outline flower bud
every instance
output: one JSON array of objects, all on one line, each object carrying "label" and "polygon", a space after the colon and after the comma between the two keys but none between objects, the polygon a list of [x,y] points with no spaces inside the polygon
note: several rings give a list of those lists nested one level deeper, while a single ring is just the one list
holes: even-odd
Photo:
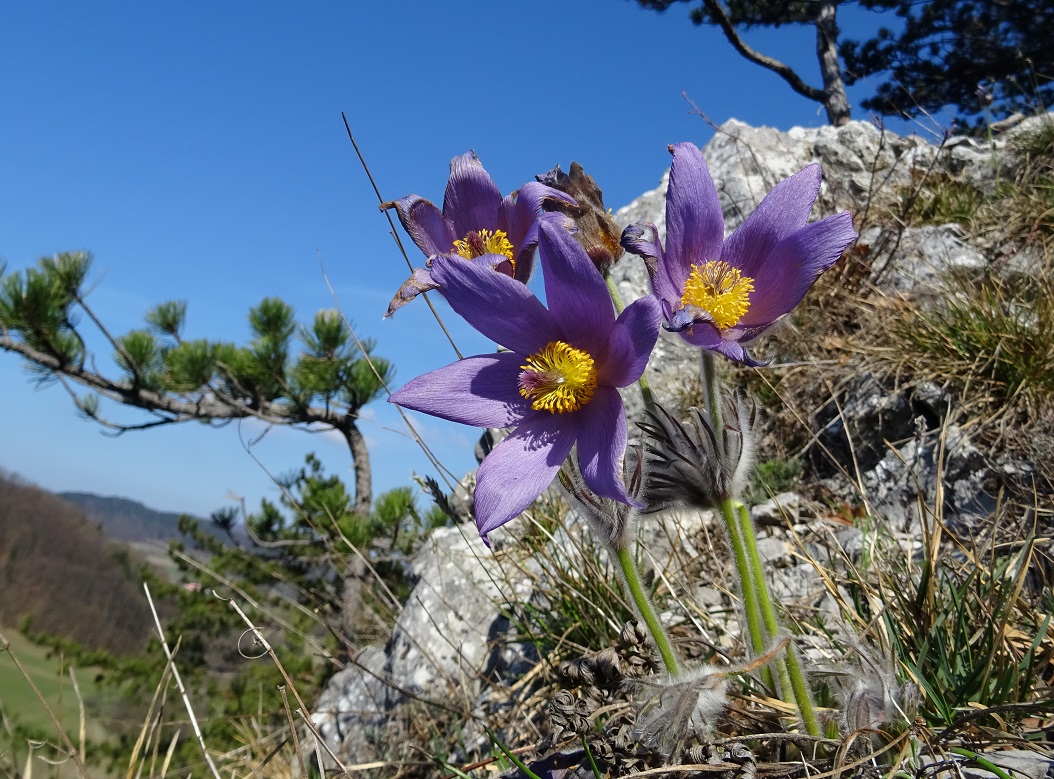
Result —
[{"label": "flower bud", "polygon": [[570,205],[562,201],[552,200],[542,203],[545,211],[557,211],[574,219],[578,228],[574,235],[576,239],[584,248],[595,265],[604,273],[623,253],[620,243],[621,231],[604,205],[602,192],[592,177],[585,173],[581,165],[572,161],[570,174],[564,173],[558,165],[548,173],[536,176],[536,181],[573,197],[578,205]]},{"label": "flower bud", "polygon": [[718,718],[728,705],[727,675],[713,668],[703,667],[682,673],[675,678],[658,681],[637,681],[636,686],[653,688],[651,694],[645,701],[638,713],[631,737],[654,751],[669,756],[675,753],[688,739],[713,732]]},{"label": "flower bud", "polygon": [[753,456],[753,430],[756,408],[753,402],[736,395],[725,397],[724,424],[716,434],[705,414],[696,407],[689,409],[687,418],[683,423],[659,404],[647,412],[647,419],[637,424],[649,437],[646,446],[646,482],[643,495],[647,503],[646,513],[674,506],[688,506],[710,508],[723,499],[736,497],[744,488]]}]

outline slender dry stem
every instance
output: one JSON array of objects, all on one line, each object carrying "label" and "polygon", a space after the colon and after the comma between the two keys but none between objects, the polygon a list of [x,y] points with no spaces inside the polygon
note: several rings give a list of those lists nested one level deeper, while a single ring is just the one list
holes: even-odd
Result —
[{"label": "slender dry stem", "polygon": [[57,734],[77,768],[82,779],[88,779],[88,775],[80,752],[74,747],[57,716],[48,703],[33,680],[19,660],[6,637],[0,634],[0,651],[6,651],[20,674],[27,683],[55,726]]},{"label": "slender dry stem", "polygon": [[160,641],[168,664],[171,668],[173,678],[179,691],[196,737],[200,745],[206,761],[215,779],[221,778],[206,745],[190,700],[174,661],[174,657],[170,650],[153,601],[150,592],[149,587],[144,581],[144,590],[153,616]]}]

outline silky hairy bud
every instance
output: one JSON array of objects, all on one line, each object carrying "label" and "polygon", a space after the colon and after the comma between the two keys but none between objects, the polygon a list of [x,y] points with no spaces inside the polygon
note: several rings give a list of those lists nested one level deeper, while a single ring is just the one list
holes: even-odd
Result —
[{"label": "silky hairy bud", "polygon": [[744,490],[752,462],[754,449],[753,427],[756,409],[752,401],[732,395],[725,399],[725,420],[720,431],[714,431],[705,413],[696,407],[690,408],[683,422],[659,404],[647,411],[647,419],[637,424],[648,436],[645,453],[646,484],[643,491],[647,504],[645,514],[675,506],[711,507],[722,500],[736,497]]},{"label": "silky hairy bud", "polygon": [[709,667],[703,667],[691,671],[683,672],[676,677],[659,680],[641,680],[635,684],[650,691],[638,713],[631,737],[653,750],[668,756],[674,754],[688,739],[713,732],[718,718],[728,706],[727,675]]}]

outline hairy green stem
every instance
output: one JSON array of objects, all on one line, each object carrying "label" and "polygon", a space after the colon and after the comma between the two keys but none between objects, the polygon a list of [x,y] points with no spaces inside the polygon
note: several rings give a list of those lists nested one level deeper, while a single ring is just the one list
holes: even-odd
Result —
[{"label": "hairy green stem", "polygon": [[795,648],[791,642],[787,647],[785,660],[786,668],[803,723],[809,735],[816,736],[822,735],[820,726]]},{"label": "hairy green stem", "polygon": [[663,629],[650,599],[644,589],[627,544],[623,544],[615,548],[616,555],[623,573],[626,586],[633,601],[641,615],[655,643],[667,670],[671,676],[677,676],[679,672],[678,660]]},{"label": "hairy green stem", "polygon": [[[764,624],[764,638],[763,645],[767,645],[775,639],[779,632],[779,628],[757,547],[756,536],[747,510],[744,504],[738,501],[729,501],[730,506],[735,512],[735,516],[738,520],[737,527],[743,548],[743,553],[747,560],[746,565],[750,572],[753,590],[756,594],[756,604],[760,617]],[[776,660],[777,676],[779,680],[778,694],[784,699],[790,690],[797,690],[790,675],[786,661],[781,657]]]},{"label": "hairy green stem", "polygon": [[[734,561],[741,586],[745,618],[752,651],[755,656],[764,655],[766,643],[759,617],[758,598],[745,546],[737,522],[732,500],[726,497],[719,502],[718,506],[725,524]],[[762,671],[763,680],[766,685],[777,690],[770,670],[766,666]]]},{"label": "hairy green stem", "polygon": [[[747,627],[753,651],[757,655],[763,654],[767,645],[776,638],[779,632],[779,625],[771,599],[757,547],[756,536],[747,509],[741,502],[725,497],[717,503],[725,523],[742,589]],[[797,655],[792,644],[788,644],[785,657],[779,657],[775,663],[779,686],[775,686],[771,670],[767,668],[762,670],[763,680],[786,701],[792,695],[809,735],[820,736],[819,725]],[[702,350],[702,375],[710,419],[719,457],[724,457],[722,428],[723,424],[717,368],[713,352]]]},{"label": "hairy green stem", "polygon": [[[622,541],[614,548],[629,594],[646,625],[662,658],[664,665],[672,677],[678,675],[679,669],[677,658],[656,614],[653,604],[644,589],[635,563],[630,553],[628,542]],[[603,276],[616,312],[620,316],[625,308],[615,282],[609,273],[605,272]],[[642,372],[638,380],[645,408],[654,409],[655,401],[646,377]]]},{"label": "hairy green stem", "polygon": [[621,315],[625,308],[625,306],[621,300],[621,296],[613,279],[609,273],[605,273],[603,276],[611,299],[618,315]]},{"label": "hairy green stem", "polygon": [[780,630],[772,603],[757,546],[756,537],[746,505],[736,500],[734,506],[738,519],[738,524],[753,579],[754,586],[758,596],[758,605],[769,639],[774,638]]},{"label": "hairy green stem", "polygon": [[702,377],[711,425],[719,455],[723,457],[724,453],[724,443],[722,434],[723,424],[723,418],[720,400],[720,392],[718,372],[716,363],[713,353],[703,348],[702,353]]},{"label": "hairy green stem", "polygon": [[764,653],[766,643],[759,616],[759,600],[744,541],[737,522],[732,500],[725,497],[718,505],[727,530],[737,573],[740,579],[748,630],[751,642],[751,647],[756,656]]},{"label": "hairy green stem", "polygon": [[[766,643],[759,619],[760,612],[756,579],[752,574],[743,535],[738,525],[732,498],[724,497],[717,503],[725,524],[733,557],[741,585],[744,607],[752,649],[756,656],[764,653]],[[723,457],[723,417],[719,399],[720,391],[717,367],[713,354],[707,350],[702,350],[702,376],[711,426],[719,452],[719,457]]]},{"label": "hairy green stem", "polygon": [[[780,630],[776,614],[769,592],[757,546],[756,537],[748,509],[742,502],[736,501],[735,509],[739,519],[739,527],[752,573],[762,618],[770,639],[774,639]],[[820,736],[820,727],[793,644],[788,644],[785,658],[780,658],[776,666],[781,681],[782,695],[786,696],[789,685],[807,731],[810,735]]]}]

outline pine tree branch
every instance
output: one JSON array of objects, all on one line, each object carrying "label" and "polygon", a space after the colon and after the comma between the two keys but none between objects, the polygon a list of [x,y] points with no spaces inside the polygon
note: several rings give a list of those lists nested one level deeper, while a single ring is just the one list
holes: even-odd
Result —
[{"label": "pine tree branch", "polygon": [[[189,399],[144,388],[125,381],[114,381],[81,366],[66,364],[54,356],[37,350],[5,334],[0,336],[0,349],[18,354],[31,363],[59,377],[65,377],[113,401],[154,413],[172,415],[168,424],[190,421],[221,422],[252,418],[272,424],[322,424],[344,432],[349,414],[329,412],[309,406],[295,409],[291,409],[279,403],[261,400],[249,402],[229,397],[221,393]],[[127,429],[142,429],[130,425]]]},{"label": "pine tree branch", "polygon": [[718,0],[704,0],[704,5],[709,15],[721,29],[726,38],[739,54],[750,61],[776,73],[797,93],[807,98],[825,104],[825,91],[806,84],[792,68],[784,63],[761,53],[749,46],[738,33],[725,8]]},{"label": "pine tree branch", "polygon": [[113,432],[114,437],[127,432],[150,429],[170,424],[178,423],[180,420],[169,417],[160,416],[160,412],[153,411],[149,412],[160,417],[151,422],[129,425],[111,421],[86,408],[64,375],[56,375],[57,380],[70,397],[75,406],[84,417]]},{"label": "pine tree branch", "polygon": [[[125,361],[129,371],[137,382],[141,381],[141,376],[135,362],[125,348],[109,331],[90,308],[78,290],[74,295],[73,299],[87,315],[115,350]],[[83,340],[71,323],[70,329],[84,345]]]}]

